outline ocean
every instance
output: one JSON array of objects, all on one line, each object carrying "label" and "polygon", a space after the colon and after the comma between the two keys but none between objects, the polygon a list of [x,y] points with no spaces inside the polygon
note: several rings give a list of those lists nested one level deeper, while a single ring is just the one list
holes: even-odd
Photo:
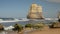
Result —
[{"label": "ocean", "polygon": [[11,26],[12,26],[17,23],[23,25],[24,27],[25,24],[32,23],[33,24],[41,22],[47,24],[52,24],[50,23],[54,22],[58,20],[41,20],[33,21],[35,20],[31,20],[29,21],[24,21],[12,22],[8,22],[0,23],[4,26],[8,26],[6,27]]}]

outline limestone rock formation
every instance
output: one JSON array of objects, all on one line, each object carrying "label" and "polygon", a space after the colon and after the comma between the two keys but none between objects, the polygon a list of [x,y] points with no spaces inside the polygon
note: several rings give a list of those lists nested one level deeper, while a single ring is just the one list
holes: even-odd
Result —
[{"label": "limestone rock formation", "polygon": [[30,8],[29,12],[27,16],[28,19],[43,19],[44,17],[42,15],[42,6],[40,6],[36,4],[32,4]]}]

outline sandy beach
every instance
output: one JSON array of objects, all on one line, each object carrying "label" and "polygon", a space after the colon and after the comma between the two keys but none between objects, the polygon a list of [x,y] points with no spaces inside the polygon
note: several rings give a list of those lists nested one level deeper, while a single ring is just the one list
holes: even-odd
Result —
[{"label": "sandy beach", "polygon": [[60,28],[51,28],[45,27],[44,29],[40,31],[41,30],[37,30],[29,32],[28,34],[60,34]]},{"label": "sandy beach", "polygon": [[[49,28],[49,27],[44,27],[42,30],[39,30],[39,29],[38,30],[32,30],[33,29],[27,28],[25,29],[25,31],[24,30],[22,32],[19,32],[19,33],[18,32],[14,32],[14,31],[7,31],[7,33],[6,34],[60,34],[60,28]],[[26,31],[27,31],[27,32]],[[29,32],[28,32],[29,31]],[[24,32],[25,32],[25,33]],[[0,34],[1,34],[1,33]]]}]

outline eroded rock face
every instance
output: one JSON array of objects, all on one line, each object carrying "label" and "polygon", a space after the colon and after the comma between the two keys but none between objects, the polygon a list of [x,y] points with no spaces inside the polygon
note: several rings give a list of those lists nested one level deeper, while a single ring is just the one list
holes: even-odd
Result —
[{"label": "eroded rock face", "polygon": [[60,19],[57,20],[60,22]]},{"label": "eroded rock face", "polygon": [[43,19],[42,12],[42,6],[40,6],[36,4],[32,4],[29,11],[27,18],[30,19]]}]

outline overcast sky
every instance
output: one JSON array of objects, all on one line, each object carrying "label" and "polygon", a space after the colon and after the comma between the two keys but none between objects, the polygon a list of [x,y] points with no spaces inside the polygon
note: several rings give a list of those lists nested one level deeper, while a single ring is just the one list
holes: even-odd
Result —
[{"label": "overcast sky", "polygon": [[60,0],[34,0],[36,1],[32,0],[0,0],[0,17],[7,17],[20,18],[26,18],[27,15],[30,7],[32,3],[35,3],[42,6],[43,10],[43,16],[46,17],[57,17],[57,14],[60,10]]}]

